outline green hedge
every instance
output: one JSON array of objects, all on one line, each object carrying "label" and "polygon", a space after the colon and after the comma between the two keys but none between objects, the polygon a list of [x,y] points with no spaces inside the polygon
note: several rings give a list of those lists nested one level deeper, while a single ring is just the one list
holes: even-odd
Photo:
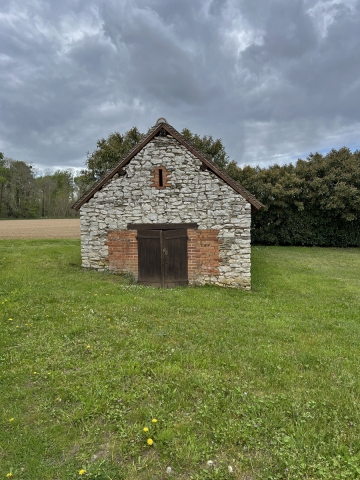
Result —
[{"label": "green hedge", "polygon": [[360,246],[360,151],[351,152],[348,148],[344,147],[339,150],[332,150],[325,156],[318,153],[312,154],[305,160],[298,159],[296,165],[272,166],[264,169],[249,167],[240,170],[233,161],[228,167],[228,173],[258,198],[266,206],[252,217],[252,237],[253,243],[276,245],[311,245],[341,247]]},{"label": "green hedge", "polygon": [[338,215],[336,216],[319,211],[299,211],[288,209],[269,209],[269,210],[257,213],[252,216],[252,242],[256,244],[279,245],[329,246],[334,247],[341,247],[360,246],[360,217],[352,221],[348,221]]}]

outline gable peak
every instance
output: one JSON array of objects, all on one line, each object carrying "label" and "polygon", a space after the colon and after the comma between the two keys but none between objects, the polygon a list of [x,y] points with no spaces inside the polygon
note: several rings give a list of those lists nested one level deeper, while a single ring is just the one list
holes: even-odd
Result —
[{"label": "gable peak", "polygon": [[156,125],[163,124],[161,123],[166,123],[166,124],[168,123],[166,119],[167,118],[161,117],[156,121]]}]

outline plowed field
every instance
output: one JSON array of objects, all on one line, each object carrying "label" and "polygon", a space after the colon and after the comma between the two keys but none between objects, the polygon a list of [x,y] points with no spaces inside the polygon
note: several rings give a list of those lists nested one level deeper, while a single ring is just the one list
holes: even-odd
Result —
[{"label": "plowed field", "polygon": [[42,239],[48,239],[66,238],[73,239],[80,238],[80,219],[37,219],[35,220],[0,220],[0,239],[33,239],[37,238]]}]

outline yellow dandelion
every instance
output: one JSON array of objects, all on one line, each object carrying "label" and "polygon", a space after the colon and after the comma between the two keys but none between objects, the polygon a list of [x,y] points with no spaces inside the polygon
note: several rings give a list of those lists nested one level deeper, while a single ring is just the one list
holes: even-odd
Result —
[{"label": "yellow dandelion", "polygon": [[7,478],[12,477],[12,473],[10,472],[6,474],[6,476]]},{"label": "yellow dandelion", "polygon": [[86,348],[89,349],[91,348],[90,345],[87,345]]},{"label": "yellow dandelion", "polygon": [[35,371],[32,373],[35,375],[38,373]]},{"label": "yellow dandelion", "polygon": [[9,421],[9,422],[13,422],[14,420],[14,418],[10,418]]},{"label": "yellow dandelion", "polygon": [[156,423],[157,421],[156,417],[155,419],[154,417],[152,420],[152,423]]},{"label": "yellow dandelion", "polygon": [[147,444],[151,446],[152,444],[153,446],[153,440],[150,438],[147,439]]},{"label": "yellow dandelion", "polygon": [[12,318],[7,319],[10,321],[11,321],[14,319]]},{"label": "yellow dandelion", "polygon": [[147,428],[146,426],[143,430],[144,432],[148,432],[149,430],[148,426]]},{"label": "yellow dandelion", "polygon": [[86,470],[84,469],[80,469],[82,470],[79,470],[78,474],[79,472],[79,475],[82,475],[86,473]]}]

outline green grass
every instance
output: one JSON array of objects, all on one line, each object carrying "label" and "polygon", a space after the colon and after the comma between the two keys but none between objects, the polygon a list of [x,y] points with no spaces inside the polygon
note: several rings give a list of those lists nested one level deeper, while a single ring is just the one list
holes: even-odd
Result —
[{"label": "green grass", "polygon": [[[306,479],[360,479],[360,249],[253,247],[253,288],[251,292],[211,287],[160,290],[133,285],[121,276],[82,270],[80,265],[79,242],[70,240],[34,241],[0,241],[0,320],[1,324],[0,431],[0,479],[12,472],[12,478],[28,480],[109,479]],[[147,438],[153,439],[153,446],[147,445]],[[172,474],[166,474],[166,467],[172,467]]]}]

